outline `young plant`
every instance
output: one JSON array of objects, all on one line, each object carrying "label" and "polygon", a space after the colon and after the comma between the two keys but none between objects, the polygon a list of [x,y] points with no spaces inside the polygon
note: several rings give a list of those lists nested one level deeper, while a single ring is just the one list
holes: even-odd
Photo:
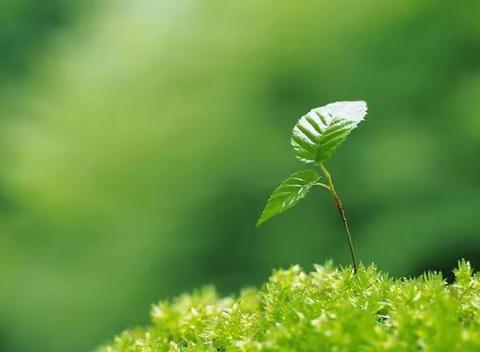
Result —
[{"label": "young plant", "polygon": [[335,151],[344,141],[351,132],[364,118],[367,112],[367,104],[363,101],[344,101],[333,103],[313,109],[301,118],[295,126],[292,133],[291,142],[295,155],[300,161],[317,166],[326,180],[326,183],[320,182],[322,176],[314,170],[309,169],[296,172],[290,176],[276,188],[268,200],[266,206],[257,222],[257,226],[295,206],[299,201],[303,199],[313,186],[319,186],[330,192],[341,217],[352,259],[354,273],[358,271],[358,266],[355,252],[343,204],[335,189],[331,175],[324,164],[330,159]]}]

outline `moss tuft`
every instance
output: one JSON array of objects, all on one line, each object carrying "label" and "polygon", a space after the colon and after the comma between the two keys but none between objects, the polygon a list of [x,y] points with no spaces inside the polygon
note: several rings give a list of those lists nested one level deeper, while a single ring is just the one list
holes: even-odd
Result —
[{"label": "moss tuft", "polygon": [[248,289],[241,292],[238,297],[219,297],[213,288],[207,288],[177,298],[170,302],[161,302],[153,307],[151,315],[151,325],[144,329],[137,329],[124,332],[109,345],[101,348],[100,352],[223,351],[363,351],[480,351],[480,277],[473,273],[469,263],[462,261],[454,272],[456,277],[455,283],[448,285],[439,273],[428,273],[413,279],[393,279],[378,271],[375,266],[360,267],[357,275],[353,275],[351,268],[337,269],[330,265],[316,266],[313,272],[306,274],[297,266],[275,272],[261,290]]}]

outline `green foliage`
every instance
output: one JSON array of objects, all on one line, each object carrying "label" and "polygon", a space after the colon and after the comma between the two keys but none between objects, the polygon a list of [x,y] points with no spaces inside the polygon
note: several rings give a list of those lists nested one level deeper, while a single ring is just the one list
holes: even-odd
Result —
[{"label": "green foliage", "polygon": [[[329,189],[333,194],[335,191],[330,176],[322,164],[330,159],[334,152],[344,141],[351,132],[365,117],[367,110],[367,104],[362,101],[344,101],[329,104],[313,109],[299,119],[292,132],[291,144],[297,158],[306,163],[314,163],[318,165],[329,181],[329,186],[317,182],[321,177],[315,172],[310,170],[300,171],[292,175],[274,190],[268,201],[266,206],[258,221],[257,226],[291,208],[297,204],[306,194],[313,185],[319,185]],[[334,197],[339,198],[335,193]]]},{"label": "green foliage", "polygon": [[334,152],[343,142],[354,128],[363,120],[367,110],[367,106],[365,102],[361,101],[355,102],[337,102],[313,109],[307,114],[301,117],[293,130],[291,141],[296,157],[302,161],[308,163],[323,163],[329,160]]},{"label": "green foliage", "polygon": [[357,274],[353,276],[351,268],[334,269],[331,265],[317,266],[313,272],[306,274],[297,266],[275,272],[266,284],[258,291],[251,289],[245,290],[237,297],[220,298],[211,287],[154,306],[151,314],[152,324],[148,327],[127,331],[116,337],[110,345],[100,348],[100,352],[221,351],[365,351],[478,351],[480,347],[480,276],[473,273],[469,263],[461,262],[455,271],[456,283],[448,285],[438,273],[428,273],[413,279],[393,279],[378,270],[372,265],[368,267],[361,266]]},{"label": "green foliage", "polygon": [[312,170],[302,170],[291,175],[276,188],[270,197],[263,212],[262,213],[257,223],[257,226],[263,223],[273,217],[280,214],[293,207],[302,199],[304,198],[311,188],[320,178],[317,172]]},{"label": "green foliage", "polygon": [[335,189],[331,175],[324,165],[331,157],[334,152],[345,140],[351,132],[364,118],[367,112],[367,104],[363,101],[344,101],[329,104],[312,110],[307,114],[301,117],[293,130],[291,142],[297,158],[306,163],[315,163],[320,169],[327,180],[328,184],[318,183],[320,176],[312,171],[301,171],[291,176],[276,189],[268,200],[267,204],[258,221],[257,226],[271,218],[295,206],[306,194],[314,184],[325,188],[330,191],[341,217],[346,234],[352,259],[353,269],[356,274],[358,267],[355,252],[343,204]]}]

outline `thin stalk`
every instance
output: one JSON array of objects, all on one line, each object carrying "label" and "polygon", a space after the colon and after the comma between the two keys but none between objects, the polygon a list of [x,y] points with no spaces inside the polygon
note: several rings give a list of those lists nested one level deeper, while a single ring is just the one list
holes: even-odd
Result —
[{"label": "thin stalk", "polygon": [[330,191],[331,188],[327,185],[322,183],[315,183],[315,185],[317,185],[326,189]]},{"label": "thin stalk", "polygon": [[354,273],[358,272],[358,268],[356,256],[347,220],[343,204],[339,196],[334,187],[332,178],[330,174],[323,164],[319,163],[318,165],[321,170],[325,176],[328,182],[330,192],[334,200],[344,226],[346,237],[349,247],[351,255],[353,265]]}]

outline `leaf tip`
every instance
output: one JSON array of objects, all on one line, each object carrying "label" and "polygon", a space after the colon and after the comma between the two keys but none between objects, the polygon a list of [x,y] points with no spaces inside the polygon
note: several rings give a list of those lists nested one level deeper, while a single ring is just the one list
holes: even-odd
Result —
[{"label": "leaf tip", "polygon": [[265,217],[265,211],[263,211],[256,223],[256,227],[258,228],[259,226],[263,224],[270,219],[268,218],[270,217]]}]

